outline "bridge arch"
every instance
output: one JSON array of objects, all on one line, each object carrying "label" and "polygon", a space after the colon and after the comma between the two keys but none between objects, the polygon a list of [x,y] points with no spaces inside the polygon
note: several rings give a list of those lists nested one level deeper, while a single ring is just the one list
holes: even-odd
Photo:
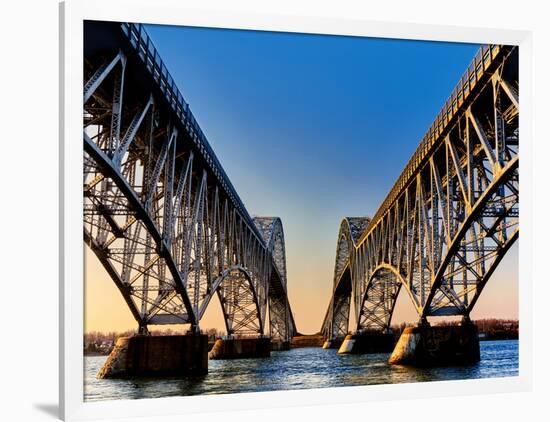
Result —
[{"label": "bridge arch", "polygon": [[394,266],[387,264],[380,264],[372,273],[368,279],[359,307],[356,330],[377,331],[388,331],[390,328],[391,321],[399,293],[404,286],[407,291],[407,285],[403,276]]},{"label": "bridge arch", "polygon": [[[431,290],[421,314],[424,318],[431,315],[444,315],[450,312],[468,317],[490,277],[507,252],[519,237],[519,221],[517,211],[519,203],[518,171],[519,157],[515,156],[499,173],[498,177],[494,179],[472,207],[470,212],[458,229],[435,275]],[[462,272],[463,289],[456,294],[451,293],[447,281]],[[446,309],[439,304],[451,302],[455,309]],[[476,281],[473,287],[469,286],[472,280]],[[498,209],[494,209],[496,204],[500,205]],[[473,245],[468,248],[464,245]],[[488,219],[492,224],[487,224]],[[503,221],[508,222],[504,226]]]},{"label": "bridge arch", "polygon": [[341,222],[337,240],[335,262],[333,280],[333,289],[331,301],[323,322],[322,331],[327,338],[343,337],[347,334],[348,330],[352,299],[356,297],[357,291],[355,287],[353,266],[352,261],[355,253],[356,243],[370,222],[370,217],[346,217]]},{"label": "bridge arch", "polygon": [[[84,149],[88,156],[88,166],[96,169],[97,177],[85,186],[85,195],[96,203],[97,212],[85,212],[84,239],[103,265],[123,295],[140,327],[145,329],[147,325],[164,322],[156,315],[166,306],[172,306],[171,314],[173,323],[183,323],[198,324],[198,318],[192,306],[180,271],[179,271],[156,223],[124,176],[124,172],[117,171],[111,159],[84,132]],[[164,265],[168,268],[171,278],[165,273],[156,277],[159,282],[158,295],[155,301],[156,311],[145,315],[145,306],[152,305],[151,301],[145,298],[145,291],[141,295],[131,287],[138,279],[129,279],[132,270],[146,272],[145,266]],[[103,215],[109,205],[104,200],[102,206],[97,205],[100,201],[95,188],[100,182],[103,186],[100,193],[110,191],[112,196],[116,197],[118,213],[124,213],[130,216],[122,226],[108,214]],[[144,239],[148,241],[144,253],[148,255],[141,264],[135,261],[135,250],[139,243],[143,243]],[[110,245],[119,246],[115,243],[122,243],[121,247],[127,249],[118,255]],[[138,307],[137,300],[141,297],[142,301],[141,308]],[[174,302],[176,294],[182,302]],[[167,288],[173,291],[170,295],[166,293]],[[116,240],[122,237],[123,243]],[[98,178],[102,181],[95,184]],[[144,290],[149,288],[148,282]],[[107,220],[110,216],[112,221]]]},{"label": "bridge arch", "polygon": [[269,276],[270,280],[265,287],[268,291],[269,303],[269,333],[271,338],[287,341],[297,332],[293,316],[288,305],[288,293],[287,274],[285,241],[282,220],[278,217],[254,216],[253,221],[261,234],[268,250],[271,255],[273,264]]},{"label": "bridge arch", "polygon": [[268,250],[271,254],[274,263],[274,267],[277,272],[282,284],[286,289],[287,283],[286,254],[283,225],[280,217],[266,217],[254,216],[253,221],[260,232]]},{"label": "bridge arch", "polygon": [[[265,316],[261,312],[261,308],[256,287],[249,272],[244,267],[236,265],[227,269],[216,279],[212,285],[212,290],[217,293],[221,307],[228,336],[251,336],[258,335],[262,336],[265,334],[264,329],[265,325],[264,320]],[[204,302],[199,315],[201,318],[206,311],[212,297],[211,295],[209,300]]]}]

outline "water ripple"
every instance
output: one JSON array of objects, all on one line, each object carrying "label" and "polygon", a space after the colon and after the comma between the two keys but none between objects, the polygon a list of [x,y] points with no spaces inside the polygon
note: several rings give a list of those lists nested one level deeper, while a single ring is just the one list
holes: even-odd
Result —
[{"label": "water ripple", "polygon": [[272,352],[272,358],[239,360],[221,360],[209,361],[209,375],[184,378],[143,379],[121,380],[97,380],[96,375],[107,357],[85,357],[84,374],[84,399],[88,401],[149,398],[206,394],[219,394],[264,391],[321,388],[329,387],[416,382],[518,376],[518,340],[481,342],[481,361],[474,365],[462,367],[430,368],[415,368],[387,364],[388,354],[351,355],[338,355],[335,350],[326,350],[319,348],[294,349],[284,352]]}]

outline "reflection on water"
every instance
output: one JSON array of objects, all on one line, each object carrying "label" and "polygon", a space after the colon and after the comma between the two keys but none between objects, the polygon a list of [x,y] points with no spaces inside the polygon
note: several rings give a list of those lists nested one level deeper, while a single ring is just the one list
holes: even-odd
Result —
[{"label": "reflection on water", "polygon": [[338,355],[335,350],[326,350],[319,348],[304,348],[281,352],[272,352],[271,358],[234,360],[217,360],[209,361],[209,375],[184,378],[143,379],[121,380],[97,380],[96,375],[106,359],[104,356],[85,357],[85,378],[84,393],[86,401],[150,398],[184,395],[213,394],[317,388],[330,387],[414,382],[514,376],[518,375],[518,340],[481,342],[481,362],[472,366],[422,369],[387,364],[388,354],[352,355]]}]

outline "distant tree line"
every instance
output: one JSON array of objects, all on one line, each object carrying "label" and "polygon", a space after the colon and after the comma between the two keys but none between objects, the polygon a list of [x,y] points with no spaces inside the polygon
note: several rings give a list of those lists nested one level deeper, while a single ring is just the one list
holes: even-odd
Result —
[{"label": "distant tree line", "polygon": [[[519,333],[519,321],[511,319],[496,319],[483,319],[472,321],[477,325],[479,332],[480,340],[495,340],[518,339]],[[108,332],[93,331],[84,334],[83,348],[85,355],[102,355],[109,354],[114,347],[118,338],[131,336],[138,334],[134,329],[121,332],[112,331]],[[215,328],[201,330],[201,333],[208,335],[209,343],[226,335],[225,331],[219,330]],[[397,339],[406,327],[416,326],[414,323],[403,323],[390,326],[393,333]],[[169,328],[167,329],[150,331],[150,335],[180,335],[184,333],[180,330],[174,330]],[[442,326],[455,324],[458,322],[442,321],[431,325],[442,325]]]},{"label": "distant tree line", "polygon": [[[519,321],[511,319],[501,319],[492,318],[488,319],[482,319],[471,321],[478,327],[480,340],[498,340],[519,339]],[[400,323],[402,324],[392,326],[391,329],[396,336],[400,336],[405,328],[414,326],[417,324],[409,323]],[[456,321],[442,321],[437,323],[432,323],[432,325],[443,326],[453,325],[457,323]]]},{"label": "distant tree line", "polygon": [[475,321],[478,328],[479,332],[483,337],[482,339],[490,340],[513,339],[519,339],[519,320],[495,319],[482,319]]},{"label": "distant tree line", "polygon": [[[137,334],[137,330],[127,330],[122,332],[112,331],[106,332],[96,331],[92,331],[84,334],[83,344],[84,355],[105,355],[110,353],[114,347],[118,338],[132,336]],[[214,328],[202,330],[200,332],[207,335],[210,342],[225,335],[225,331],[221,331]],[[151,330],[149,334],[153,336],[166,335],[180,335],[185,333],[180,330],[169,329],[157,330]]]}]

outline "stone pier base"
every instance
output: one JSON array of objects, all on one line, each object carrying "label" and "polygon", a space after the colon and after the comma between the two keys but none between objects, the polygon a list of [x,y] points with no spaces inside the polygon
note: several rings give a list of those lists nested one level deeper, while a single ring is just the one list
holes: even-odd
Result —
[{"label": "stone pier base", "polygon": [[271,351],[286,351],[290,350],[290,341],[272,341],[271,344]]},{"label": "stone pier base", "polygon": [[342,344],[344,340],[344,338],[336,338],[334,339],[328,339],[323,343],[322,348],[325,349],[339,349]]},{"label": "stone pier base", "polygon": [[346,354],[389,353],[392,351],[395,345],[395,336],[391,333],[368,332],[368,333],[347,334],[338,351],[338,354]]},{"label": "stone pier base", "polygon": [[389,364],[398,364],[425,367],[460,365],[468,365],[480,361],[480,351],[477,327],[472,323],[462,325],[448,326],[422,326],[405,328],[389,360]]},{"label": "stone pier base", "polygon": [[262,338],[223,339],[218,339],[211,350],[208,355],[209,359],[227,359],[250,358],[262,358],[270,356],[271,346],[271,342],[270,338],[264,337]]},{"label": "stone pier base", "polygon": [[141,336],[123,337],[118,339],[114,348],[107,360],[97,375],[98,378],[110,378],[164,376],[199,375],[208,374],[208,340],[206,335],[191,335],[159,336]]}]

